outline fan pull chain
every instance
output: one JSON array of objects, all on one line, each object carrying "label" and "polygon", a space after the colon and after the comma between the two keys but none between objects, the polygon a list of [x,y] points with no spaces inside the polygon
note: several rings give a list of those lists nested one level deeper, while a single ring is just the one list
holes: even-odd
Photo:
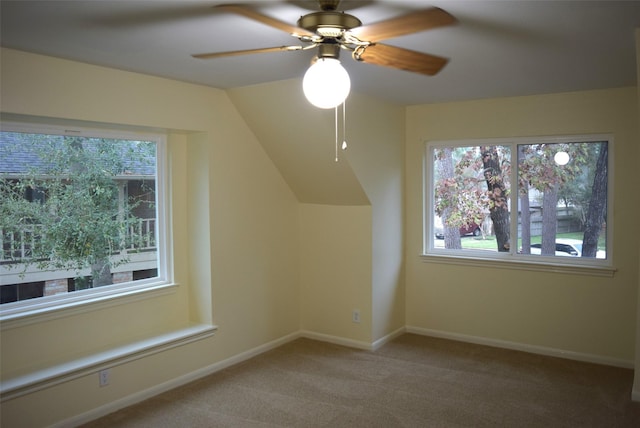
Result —
[{"label": "fan pull chain", "polygon": [[346,100],[345,100],[342,105],[342,110],[343,128],[343,138],[342,147],[341,147],[343,151],[347,149],[346,134]]},{"label": "fan pull chain", "polygon": [[336,106],[335,109],[335,158],[335,162],[338,162],[338,106]]},{"label": "fan pull chain", "polygon": [[[343,140],[341,146],[341,148],[343,151],[347,149],[346,134],[346,101],[342,103],[342,126]],[[338,153],[339,137],[338,139],[339,134],[338,111],[339,106],[335,106],[335,162],[338,162]]]}]

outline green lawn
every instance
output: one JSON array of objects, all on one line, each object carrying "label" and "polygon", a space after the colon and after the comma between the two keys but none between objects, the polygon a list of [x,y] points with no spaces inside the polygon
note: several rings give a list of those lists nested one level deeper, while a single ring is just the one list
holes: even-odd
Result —
[{"label": "green lawn", "polygon": [[[483,239],[482,236],[478,237],[469,236],[467,237],[461,237],[463,249],[473,249],[492,250],[496,250],[496,241],[495,236],[488,236]],[[566,233],[558,234],[556,238],[572,239],[583,240],[583,232],[575,232],[573,233]],[[602,250],[606,249],[605,241],[606,241],[604,236],[600,236],[597,249]],[[541,236],[531,236],[531,243],[541,243]],[[436,239],[433,244],[437,247],[444,247],[444,241]],[[518,248],[521,248],[521,239],[518,243]]]}]

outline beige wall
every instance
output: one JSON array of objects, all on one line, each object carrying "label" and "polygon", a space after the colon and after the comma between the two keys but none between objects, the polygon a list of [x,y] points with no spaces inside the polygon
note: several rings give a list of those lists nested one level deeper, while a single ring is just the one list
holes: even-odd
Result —
[{"label": "beige wall", "polygon": [[[345,276],[338,276],[327,267],[334,265],[336,248],[340,253],[341,241],[319,248],[313,243],[302,241],[301,245],[314,252],[301,267],[302,322],[306,329],[323,334],[371,343],[381,340],[404,326],[404,280],[403,276],[404,224],[403,186],[405,111],[403,107],[355,93],[348,97],[346,111],[346,139],[349,149],[339,152],[339,161],[335,163],[335,111],[313,108],[304,97],[299,79],[230,89],[230,97],[286,180],[304,206],[301,233],[303,237],[317,236],[317,229],[344,230],[344,234],[335,237],[350,241],[350,247],[359,255],[342,257],[341,260],[360,260],[366,255],[368,270],[356,265]],[[370,235],[356,247],[352,242],[366,224]],[[350,321],[353,308],[361,309],[363,322],[356,326]],[[327,285],[332,291],[330,299],[315,299],[326,292]],[[339,139],[342,143],[342,111],[339,111]],[[322,216],[327,213],[336,221],[335,226]],[[334,315],[328,317],[314,316],[330,312]],[[368,210],[358,210],[355,206],[366,206]],[[354,278],[354,272],[361,272],[361,277]],[[326,307],[327,300],[335,303]],[[352,215],[356,210],[361,217]],[[312,222],[304,219],[317,218]],[[342,220],[339,213],[345,213]]]},{"label": "beige wall", "polygon": [[[638,285],[638,243],[636,234],[628,232],[635,229],[640,202],[636,176],[638,152],[637,93],[635,87],[607,90],[415,106],[407,109],[406,179],[407,203],[407,325],[421,330],[510,342],[583,354],[628,364],[633,363]],[[614,222],[613,252],[614,264],[618,271],[613,278],[608,278],[506,269],[496,269],[423,262],[419,256],[422,251],[422,163],[425,141],[432,140],[584,134],[590,133],[613,133],[615,139],[613,147]]]},{"label": "beige wall", "polygon": [[84,376],[2,403],[2,426],[43,426],[63,420],[203,368],[299,330],[298,251],[298,205],[295,197],[223,91],[204,87],[3,49],[1,63],[2,113],[15,115],[34,116],[169,130],[169,139],[175,260],[176,291],[153,298],[53,320],[44,324],[35,324],[2,330],[2,380],[43,367],[197,323],[213,322],[220,328],[215,336],[111,368],[111,385],[99,389],[96,374]]},{"label": "beige wall", "polygon": [[[640,401],[640,310],[637,309],[640,308],[640,268],[638,274],[638,293],[636,323],[635,350],[635,372],[633,388],[633,397],[635,401]],[[636,47],[637,83],[640,82],[640,29],[636,29],[635,35]],[[636,119],[640,134],[640,84],[637,87],[637,95],[638,109]],[[640,253],[638,256],[637,266],[640,266]],[[636,140],[636,144],[640,145],[640,139]]]},{"label": "beige wall", "polygon": [[348,99],[347,118],[349,148],[345,155],[371,203],[371,217],[372,233],[370,246],[372,263],[371,280],[371,320],[372,324],[371,337],[373,342],[383,340],[404,326],[405,300],[404,277],[404,163],[405,109],[373,98],[356,94]]},{"label": "beige wall", "polygon": [[[366,347],[371,341],[371,321],[372,317],[371,298],[371,226],[371,206],[340,206],[309,204],[300,204],[300,240],[301,326],[303,330],[326,336],[331,339],[342,338],[356,346]],[[362,321],[358,324],[351,321],[353,309],[359,309]]]}]

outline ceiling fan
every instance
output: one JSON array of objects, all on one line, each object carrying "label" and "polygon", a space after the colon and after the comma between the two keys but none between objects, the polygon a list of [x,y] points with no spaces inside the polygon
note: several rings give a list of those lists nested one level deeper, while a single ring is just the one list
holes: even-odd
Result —
[{"label": "ceiling fan", "polygon": [[[358,18],[350,14],[337,10],[341,0],[318,0],[320,11],[307,14],[301,17],[295,26],[260,13],[250,6],[241,4],[225,4],[214,6],[217,9],[242,16],[286,32],[299,40],[302,44],[298,45],[209,53],[193,54],[195,58],[208,59],[249,54],[282,51],[297,51],[318,48],[318,55],[314,59],[315,63],[336,63],[345,75],[346,73],[338,61],[340,50],[348,50],[356,61],[399,69],[431,76],[436,74],[449,62],[446,58],[380,43],[380,41],[434,28],[456,24],[457,20],[444,10],[434,7],[413,12],[409,14],[364,26]],[[349,91],[348,86],[342,100],[346,97]],[[328,81],[326,70],[322,76]],[[349,77],[346,74],[347,86]]]},{"label": "ceiling fan", "polygon": [[194,58],[207,59],[257,53],[304,50],[319,47],[319,58],[337,58],[341,48],[352,52],[352,57],[357,61],[383,66],[391,67],[427,75],[436,75],[447,63],[449,59],[437,56],[379,43],[380,41],[421,31],[454,24],[458,21],[444,10],[434,7],[413,12],[409,14],[364,26],[358,18],[345,12],[337,11],[341,0],[318,0],[320,11],[302,16],[294,26],[258,12],[250,6],[241,4],[223,4],[214,7],[227,12],[234,13],[286,32],[299,39],[304,45],[285,46],[214,53],[193,54]]}]

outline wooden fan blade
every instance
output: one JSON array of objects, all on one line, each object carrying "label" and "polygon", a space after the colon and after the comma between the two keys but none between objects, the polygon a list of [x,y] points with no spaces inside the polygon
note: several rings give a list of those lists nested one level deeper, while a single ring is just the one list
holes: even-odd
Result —
[{"label": "wooden fan blade", "polygon": [[262,14],[246,5],[238,4],[222,4],[213,7],[229,12],[237,14],[248,18],[285,32],[294,35],[312,35],[312,33],[298,27]]},{"label": "wooden fan blade", "polygon": [[192,57],[200,59],[210,59],[222,57],[238,56],[243,55],[259,53],[265,53],[281,51],[294,51],[301,50],[304,48],[301,46],[283,46],[279,47],[262,48],[243,50],[232,51],[211,53],[193,54]]},{"label": "wooden fan blade", "polygon": [[356,60],[362,61],[366,63],[395,68],[403,70],[432,76],[436,74],[447,64],[449,60],[445,58],[401,48],[382,44],[376,44],[367,47],[363,52],[356,56]]},{"label": "wooden fan blade", "polygon": [[453,25],[457,22],[456,18],[451,15],[447,12],[439,8],[434,7],[387,20],[356,28],[351,30],[351,34],[363,41],[375,42],[409,34],[443,26]]}]

